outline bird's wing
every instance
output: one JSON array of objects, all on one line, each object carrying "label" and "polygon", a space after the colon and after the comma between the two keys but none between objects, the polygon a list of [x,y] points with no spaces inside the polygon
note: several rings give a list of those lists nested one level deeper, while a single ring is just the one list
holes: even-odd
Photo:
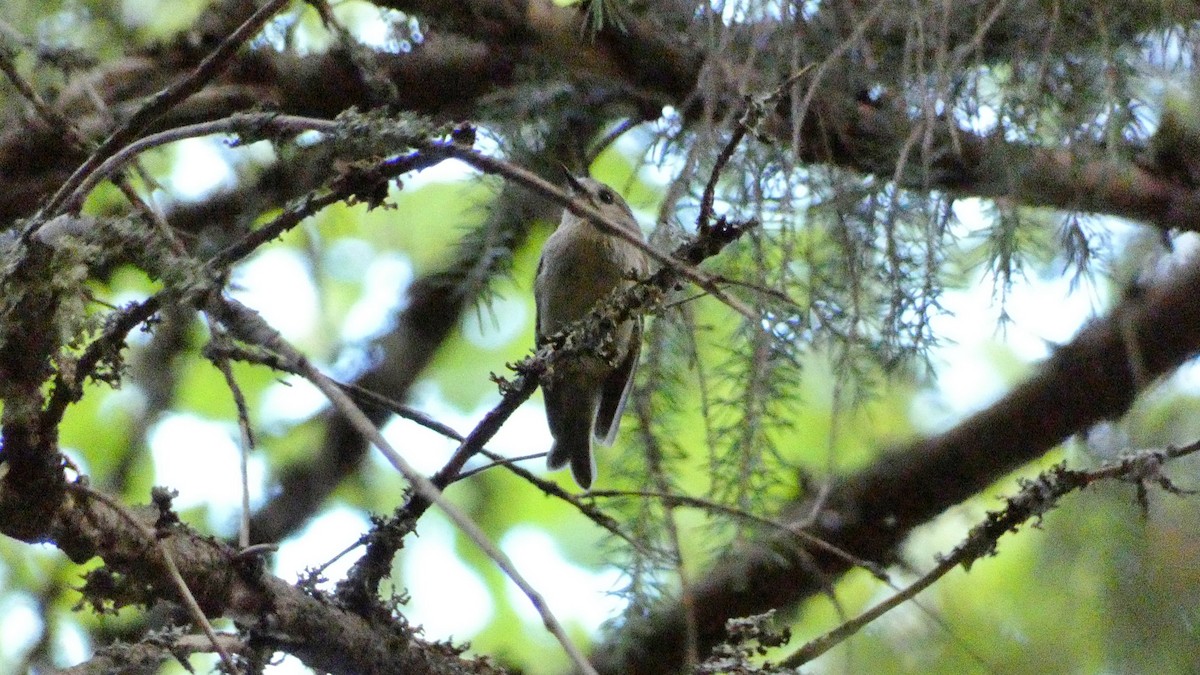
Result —
[{"label": "bird's wing", "polygon": [[611,445],[615,439],[619,426],[621,415],[633,383],[640,352],[642,323],[640,318],[635,320],[630,340],[630,347],[625,357],[605,380],[595,421],[594,435],[597,440],[605,445]]},{"label": "bird's wing", "polygon": [[545,337],[542,333],[541,328],[540,316],[541,310],[541,298],[537,297],[536,288],[537,280],[541,275],[544,262],[544,256],[539,258],[534,282],[535,288],[535,348],[541,345]]}]

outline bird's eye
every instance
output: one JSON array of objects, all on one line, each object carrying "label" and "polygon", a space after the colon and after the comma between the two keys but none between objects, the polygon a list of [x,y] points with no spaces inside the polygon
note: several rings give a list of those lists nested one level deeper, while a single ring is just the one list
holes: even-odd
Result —
[{"label": "bird's eye", "polygon": [[613,204],[615,200],[615,196],[613,192],[606,188],[599,191],[598,197],[601,202],[605,204]]}]

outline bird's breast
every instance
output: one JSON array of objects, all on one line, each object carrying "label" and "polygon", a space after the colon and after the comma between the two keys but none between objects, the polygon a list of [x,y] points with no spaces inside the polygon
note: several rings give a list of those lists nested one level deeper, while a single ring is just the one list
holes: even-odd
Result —
[{"label": "bird's breast", "polygon": [[549,335],[586,315],[598,301],[606,297],[617,287],[629,284],[628,276],[631,271],[641,272],[645,267],[641,251],[624,241],[608,236],[589,226],[583,227],[576,226],[557,230],[548,240],[543,250],[541,268],[538,278],[538,303],[542,334]]}]

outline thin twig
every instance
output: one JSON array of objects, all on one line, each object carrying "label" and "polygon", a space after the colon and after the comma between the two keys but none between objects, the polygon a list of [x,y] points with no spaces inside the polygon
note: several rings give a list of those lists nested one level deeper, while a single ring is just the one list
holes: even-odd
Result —
[{"label": "thin twig", "polygon": [[704,190],[697,219],[697,228],[699,232],[703,232],[711,226],[716,187],[722,171],[734,152],[745,136],[757,113],[757,109],[753,102],[750,102],[726,144],[719,153]]},{"label": "thin twig", "polygon": [[444,149],[455,158],[485,173],[502,175],[567,208],[577,215],[589,219],[606,234],[620,239],[636,247],[662,266],[671,269],[686,279],[707,291],[715,298],[753,322],[759,321],[760,317],[744,303],[724,292],[710,275],[684,260],[658,251],[650,246],[638,236],[626,230],[613,220],[602,213],[582,197],[575,197],[530,171],[499,159],[484,155],[472,149],[444,144]]},{"label": "thin twig", "polygon": [[115,152],[87,174],[72,190],[65,199],[68,210],[76,208],[99,183],[115,173],[139,155],[151,149],[182,140],[219,134],[260,133],[267,131],[294,133],[305,131],[331,132],[337,129],[337,122],[318,118],[260,113],[238,113],[225,118],[173,128],[143,137]]},{"label": "thin twig", "polygon": [[886,571],[873,562],[859,558],[841,548],[835,546],[791,523],[781,523],[712,501],[675,493],[615,490],[592,490],[587,493],[588,498],[614,498],[631,497],[657,499],[669,504],[674,504],[727,515],[742,520],[769,528],[779,530],[803,540],[806,543],[841,559],[854,566],[863,568],[882,581],[888,582]]},{"label": "thin twig", "polygon": [[918,580],[893,596],[825,634],[814,639],[779,663],[780,667],[796,668],[823,654],[890,610],[913,598],[960,564],[967,568],[978,559],[994,554],[998,540],[1006,533],[1014,531],[1027,520],[1044,516],[1063,496],[1102,480],[1123,480],[1135,483],[1143,492],[1145,482],[1154,482],[1168,492],[1182,492],[1160,473],[1164,462],[1200,451],[1200,441],[1187,446],[1159,451],[1143,451],[1090,471],[1069,470],[1060,465],[1040,474],[1037,478],[1023,482],[1021,492],[1008,499],[1004,510],[989,513],[984,521],[972,528],[965,541]]},{"label": "thin twig", "polygon": [[524,578],[506,554],[492,543],[478,525],[443,496],[441,490],[409,464],[390,444],[365,414],[341,388],[317,369],[303,354],[288,343],[256,313],[232,299],[218,297],[214,295],[210,300],[209,306],[215,317],[240,339],[269,349],[292,361],[297,371],[319,389],[343,417],[365,438],[374,444],[387,461],[405,477],[417,494],[430,503],[436,505],[524,592],[540,615],[545,626],[559,642],[580,671],[588,675],[597,675],[584,655],[569,637],[540,594]]},{"label": "thin twig", "polygon": [[[250,544],[250,518],[248,461],[249,455],[256,445],[249,417],[249,413],[245,398],[233,374],[229,359],[218,350],[205,350],[211,361],[222,374],[234,400],[237,413],[240,433],[240,473],[242,509],[239,530],[239,548],[246,549]],[[217,342],[227,342],[228,338],[210,318],[208,318],[210,332]]]},{"label": "thin twig", "polygon": [[[74,124],[49,104],[39,95],[30,82],[19,73],[9,51],[4,44],[0,42],[0,69],[20,93],[51,128],[63,134],[68,143],[84,154],[92,149],[91,145]],[[181,248],[161,217],[136,191],[128,178],[117,172],[113,177],[115,183],[128,200],[162,231],[179,252]],[[100,111],[111,117],[102,100],[98,96],[94,98]]]},{"label": "thin twig", "polygon": [[461,434],[451,427],[414,408],[355,384],[338,382],[339,386],[358,400],[359,404],[366,402],[391,412],[402,418],[413,422],[420,426],[460,443],[464,438]]},{"label": "thin twig", "polygon": [[716,188],[722,172],[747,133],[757,126],[766,105],[780,98],[784,91],[811,69],[811,64],[798,70],[762,99],[757,101],[749,96],[746,101],[746,107],[729,139],[719,152],[704,190],[697,219],[697,231],[702,232],[711,227]]},{"label": "thin twig", "polygon": [[309,580],[316,580],[331,566],[340,559],[344,557],[357,548],[364,545],[368,538],[364,535],[359,537],[354,543],[347,546],[320,565],[305,572],[305,578]]},{"label": "thin twig", "polygon": [[807,311],[807,307],[801,304],[781,290],[766,287],[760,284],[726,277],[722,275],[714,275],[714,279],[717,283],[740,287],[771,298],[801,310]]},{"label": "thin twig", "polygon": [[627,132],[637,126],[640,122],[633,118],[625,118],[618,123],[616,127],[607,134],[588,151],[584,159],[585,166],[589,166],[611,145]]},{"label": "thin twig", "polygon": [[[166,301],[177,293],[177,289],[168,288],[141,302],[127,308],[110,320],[103,334],[87,346],[69,377],[61,371],[56,375],[50,399],[42,415],[43,424],[49,429],[60,422],[67,406],[78,399],[84,379],[93,375],[97,366],[106,354],[118,352],[123,346],[125,336],[137,326],[151,319]],[[264,244],[294,227],[306,218],[353,195],[357,186],[353,181],[346,181],[325,192],[315,190],[291,202],[272,221],[249,233],[214,256],[203,265],[207,273],[215,277],[227,267],[249,255]],[[411,153],[398,158],[390,157],[378,162],[368,170],[385,179],[411,171],[426,168],[446,158],[435,153]],[[262,114],[239,116],[250,123],[260,125],[272,119],[290,129],[292,121],[307,128],[314,124],[330,124],[328,120]],[[230,130],[235,123],[234,117],[219,121],[221,133]]]},{"label": "thin twig", "polygon": [[20,94],[33,106],[35,111],[50,125],[65,134],[69,143],[86,151],[87,145],[86,141],[71,122],[42,99],[30,82],[21,75],[12,59],[12,54],[4,45],[0,45],[0,72],[4,73]]},{"label": "thin twig", "polygon": [[[545,452],[513,457],[506,457],[482,448],[478,453],[488,458],[492,463],[474,469],[462,471],[452,477],[446,486],[438,486],[443,490],[449,485],[469,478],[486,470],[502,467],[534,486],[547,495],[565,501],[599,526],[639,550],[643,549],[631,536],[621,530],[618,522],[593,505],[560,487],[557,483],[539,477],[515,463],[544,456]],[[462,443],[466,438],[452,428],[411,407],[357,385],[335,381],[336,384],[351,395],[359,405],[368,404],[377,406],[452,440]],[[208,351],[220,350],[226,358],[264,365],[280,371],[299,375],[291,369],[291,365],[276,355],[265,352],[255,352],[232,345],[210,345]],[[336,557],[341,557],[358,546],[366,544],[369,538],[363,537]]]},{"label": "thin twig", "polygon": [[273,15],[287,5],[290,0],[269,0],[248,18],[201,61],[192,72],[171,86],[156,94],[121,126],[113,132],[63,184],[22,234],[22,240],[27,241],[43,220],[61,214],[64,203],[68,206],[74,202],[64,202],[64,197],[75,192],[76,188],[89,177],[92,172],[114,153],[130,143],[142,132],[173,107],[197,92],[211,80],[222,72],[242,44],[258,32]]},{"label": "thin twig", "polygon": [[489,463],[478,467],[460,472],[454,482],[458,482],[467,479],[485,471],[496,468],[501,467],[511,468],[516,463],[545,457],[547,453],[543,452],[532,453],[513,457],[508,457],[502,456],[486,451],[479,453],[487,456],[490,461]]}]

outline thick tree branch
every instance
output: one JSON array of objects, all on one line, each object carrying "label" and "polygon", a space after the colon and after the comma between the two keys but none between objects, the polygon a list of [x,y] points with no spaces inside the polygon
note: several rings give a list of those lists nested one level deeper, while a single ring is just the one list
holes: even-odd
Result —
[{"label": "thick tree branch", "polygon": [[[477,0],[461,3],[396,2],[378,3],[428,15],[462,32],[433,32],[409,54],[378,54],[375,61],[401,94],[393,106],[443,116],[461,114],[478,106],[481,96],[513,84],[514,67],[551,58],[564,65],[562,75],[602,77],[660,97],[660,102],[686,109],[697,101],[698,86],[718,94],[717,107],[738,107],[750,74],[735,66],[737,54],[714,56],[645,17],[623,17],[622,28],[608,27],[593,41],[580,32],[577,7],[557,7],[547,0]],[[978,134],[938,121],[930,175],[925,175],[920,161],[900,176],[902,183],[920,190],[937,189],[963,196],[1001,197],[1023,204],[1103,213],[1144,220],[1165,228],[1194,228],[1200,220],[1200,199],[1187,187],[1098,147],[1048,148]],[[235,57],[218,85],[226,89],[217,99],[200,95],[173,110],[164,123],[173,125],[220,117],[264,101],[289,114],[332,117],[350,105],[371,106],[371,94],[349,56],[340,50],[301,58],[257,49]],[[791,141],[793,127],[800,126],[801,160],[837,165],[889,180],[895,176],[902,148],[921,121],[885,107],[860,103],[857,91],[825,84],[816,90],[800,121],[790,119],[792,101],[782,100],[778,117],[763,130],[783,144]],[[0,176],[10,188],[0,198],[0,221],[31,212],[38,197],[56,186],[80,157],[61,136],[35,121],[13,121],[0,136]],[[131,58],[122,77],[102,80],[122,83],[162,81],[162,66],[179,61],[160,54],[157,59]],[[853,71],[857,66],[844,62],[830,67]],[[75,122],[85,133],[98,125]],[[779,83],[759,82],[759,89],[768,90]],[[1168,25],[1173,17],[1162,15],[1157,20]],[[846,79],[826,76],[827,83]],[[108,101],[119,110],[120,101]]]},{"label": "thick tree branch", "polygon": [[[1124,298],[1107,317],[1094,321],[1044,363],[1037,374],[1000,400],[946,432],[891,451],[865,469],[838,480],[808,533],[858,558],[882,562],[894,561],[899,546],[913,528],[978,492],[997,479],[1099,421],[1117,418],[1127,411],[1146,380],[1139,381],[1138,371],[1150,379],[1165,375],[1200,352],[1200,264],[1192,265],[1170,280]],[[692,589],[701,649],[706,649],[723,639],[725,619],[756,614],[772,608],[790,607],[823,589],[827,579],[849,569],[845,556],[835,556],[789,537],[778,537],[740,551],[718,565]],[[614,643],[597,650],[595,658],[600,673],[671,673],[682,663],[686,622],[680,606],[664,606],[657,612],[626,627]],[[811,503],[795,503],[787,519],[803,522],[811,516]]]},{"label": "thick tree branch", "polygon": [[[71,491],[48,528],[49,538],[77,564],[99,555],[107,566],[89,574],[83,594],[94,602],[107,602],[118,596],[128,602],[148,603],[160,598],[175,598],[175,588],[156,546],[144,536],[145,528],[157,532],[162,549],[169,551],[182,577],[207,615],[231,617],[248,630],[253,646],[288,651],[316,670],[337,673],[461,673],[465,666],[458,651],[446,645],[424,643],[414,638],[409,629],[391,621],[372,622],[339,608],[314,591],[297,588],[263,571],[261,560],[242,557],[238,551],[216,539],[199,535],[177,521],[164,520],[164,511],[148,506],[136,511],[137,525],[102,500],[90,498],[82,491]],[[480,672],[499,672],[479,662],[469,663]]]},{"label": "thick tree branch", "polygon": [[[1190,187],[1097,145],[1066,149],[1014,142],[956,127],[957,123],[938,117],[929,167],[917,161],[898,174],[903,185],[920,191],[941,190],[957,195],[1007,199],[1020,204],[1114,215],[1147,221],[1161,228],[1200,229],[1200,196]],[[474,36],[485,26],[465,18],[487,15],[493,22],[506,21],[504,35],[521,35],[571,54],[572,74],[599,76],[663,96],[662,101],[684,109],[704,96],[716,96],[713,106],[740,108],[740,93],[748,91],[746,78],[760,77],[736,67],[740,54],[710,54],[647,17],[623,17],[620,27],[609,26],[593,41],[579,30],[575,7],[552,7],[547,0],[478,0],[452,5],[396,0],[380,4],[426,13]],[[896,177],[904,147],[925,122],[899,110],[860,102],[858,89],[819,84],[799,121],[791,118],[794,103],[786,96],[777,107],[777,117],[763,125],[762,132],[782,143],[791,143],[794,127],[800,127],[800,160],[831,164],[888,180]],[[1179,7],[1177,16],[1161,12],[1131,12],[1121,15],[1133,32],[1190,21],[1196,9]],[[1015,6],[981,41],[997,53],[1011,53],[1011,41],[1020,37],[1012,27],[1028,25],[1029,17],[1009,21],[1020,8]],[[951,17],[949,49],[968,48],[976,41],[973,9]],[[885,18],[867,33],[870,40],[894,32],[909,19],[898,9],[895,22]],[[1093,30],[1086,22],[1087,6],[1062,19],[1074,23],[1064,37]],[[860,69],[860,65],[847,62],[830,65],[834,71]],[[758,81],[759,90],[767,91],[780,83]],[[846,82],[847,76],[827,76],[822,82]]]},{"label": "thick tree branch", "polygon": [[[165,113],[149,131],[220,119],[237,112],[265,106],[291,114],[331,119],[351,106],[370,108],[370,92],[345,51],[336,49],[324,54],[302,57],[265,50],[246,51],[233,58],[226,73],[216,83]],[[455,37],[444,38],[434,35],[411,54],[379,54],[377,62],[401,94],[393,106],[446,118],[472,106],[477,97],[509,81],[508,66],[483,46]],[[7,187],[0,195],[0,224],[33,213],[39,201],[58,188],[85,157],[58,131],[39,119],[10,119],[0,126],[0,179]],[[173,75],[183,55],[167,53],[154,58],[132,57],[114,66],[109,77],[98,76],[92,85],[112,111],[72,110],[82,105],[69,91],[60,98],[58,109],[72,109],[71,120],[85,137],[95,138],[106,133],[110,116],[127,114],[140,97],[152,92],[141,90]]]},{"label": "thick tree branch", "polygon": [[[876,465],[842,480],[810,532],[861,558],[889,561],[910,529],[1093,422],[1123,414],[1147,380],[1169,372],[1200,349],[1200,271],[1187,271],[1174,282],[1125,299],[1108,318],[1090,325],[1045,364],[1039,374],[992,407],[944,434],[891,453]],[[1131,160],[1129,148],[1039,146],[954,127],[953,118],[920,118],[887,98],[864,102],[851,76],[860,63],[830,63],[833,72],[802,107],[785,99],[758,131],[767,139],[796,147],[801,161],[840,167],[921,191],[1006,199],[1018,204],[1108,213],[1142,220],[1161,228],[1200,229],[1200,198],[1190,186]],[[444,116],[485,116],[486,95],[506,92],[518,73],[541,85],[558,76],[610,82],[634,105],[671,104],[694,125],[700,110],[733,109],[743,92],[773,88],[740,65],[745,53],[711,53],[645,17],[630,16],[590,37],[579,30],[579,7],[559,7],[546,0],[466,0],[456,3],[393,0],[387,4],[434,18],[434,30],[410,55],[379,55],[376,64],[397,85],[395,106]],[[26,540],[52,538],[77,556],[107,545],[109,565],[141,571],[109,542],[93,541],[97,504],[80,504],[64,493],[55,437],[57,415],[38,416],[45,403],[40,389],[51,371],[59,293],[38,283],[57,272],[48,262],[27,259],[7,280],[0,350],[6,475],[0,486],[0,530]],[[350,105],[379,103],[355,60],[341,50],[297,58],[259,49],[235,55],[227,47],[221,59],[228,71],[182,104],[161,104],[133,126],[163,115],[150,131],[220,117],[263,101],[289,113],[331,117]],[[801,556],[787,537],[726,562],[692,592],[701,645],[710,645],[722,635],[723,618],[796,603],[822,587],[826,575],[844,572],[848,563],[817,550]],[[0,131],[0,220],[30,214],[85,157],[39,121],[13,120]],[[287,599],[312,601],[281,622],[292,631],[277,637],[278,624],[259,628],[279,645],[312,651],[310,663],[329,670],[378,671],[376,655],[417,668],[404,635],[399,646],[334,642],[356,648],[349,656],[324,654],[329,629],[348,621],[320,601],[266,577],[231,595],[267,594],[251,613],[282,616]],[[492,270],[484,260],[466,261],[453,272],[482,272],[469,280],[433,278],[415,288],[387,367],[403,370],[384,391],[400,398]],[[118,119],[142,108],[141,98],[199,62],[183,41],[130,58],[94,85]],[[682,609],[666,608],[630,630],[624,648],[605,651],[599,661],[613,672],[660,672],[674,668],[684,643]],[[1007,15],[977,40],[970,12],[948,15],[951,52],[1005,53]],[[110,134],[109,111],[91,112],[70,89],[53,105],[92,141]],[[1170,7],[1159,12],[1116,15],[1115,37],[1186,22],[1196,8]],[[197,546],[179,553],[189,585],[210,598],[201,559],[230,575],[231,561]],[[1070,2],[1054,38],[1068,42],[1090,28],[1088,7]],[[62,368],[48,411],[61,414],[77,385]],[[921,162],[904,162],[911,138],[930,138]],[[497,234],[507,244],[521,241],[528,220]],[[362,455],[331,453],[342,477]],[[216,609],[241,607],[215,592]],[[795,504],[796,521],[805,520],[810,504]],[[1030,3],[1013,2],[1013,11],[1041,11]],[[879,25],[903,35],[903,21]],[[357,432],[346,442],[362,445]],[[850,23],[831,34],[845,36]]]}]

